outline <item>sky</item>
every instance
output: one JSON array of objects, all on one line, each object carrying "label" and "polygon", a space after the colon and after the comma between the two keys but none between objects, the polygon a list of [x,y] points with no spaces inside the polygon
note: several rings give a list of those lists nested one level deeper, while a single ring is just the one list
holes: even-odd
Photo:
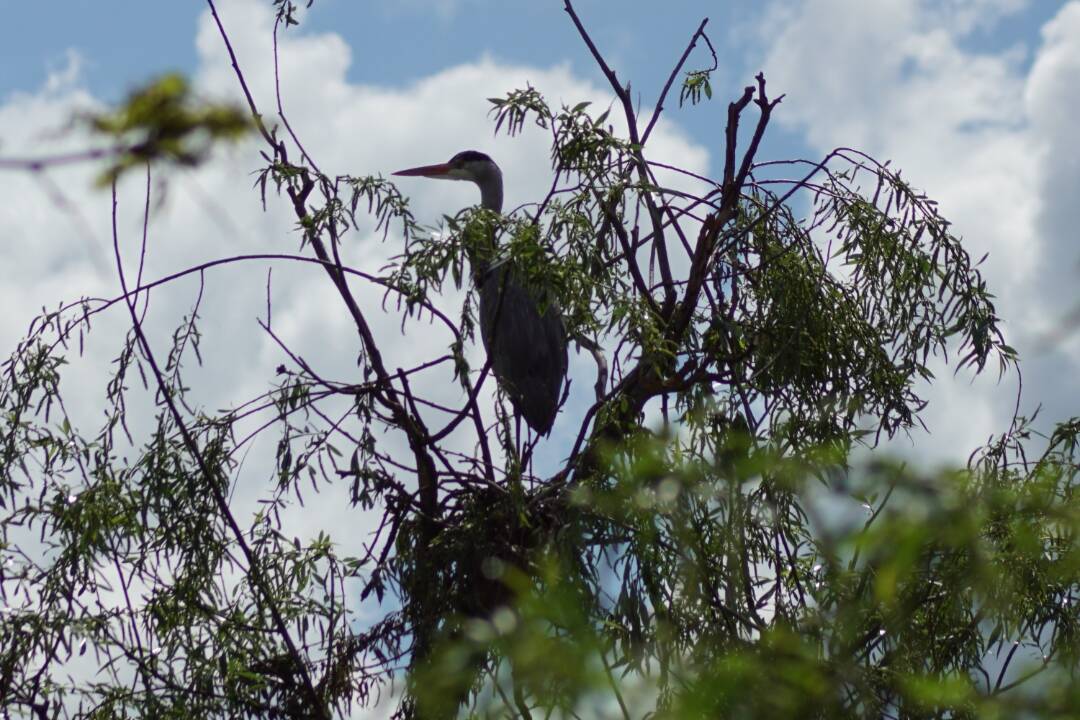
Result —
[{"label": "sky", "polygon": [[[818,158],[837,145],[857,147],[902,169],[909,182],[934,197],[973,257],[990,254],[983,267],[1009,341],[1022,357],[1021,414],[1042,405],[1046,423],[1080,413],[1080,332],[1058,333],[1080,298],[1080,152],[1074,138],[1080,95],[1080,0],[773,0],[763,3],[655,2],[582,0],[576,5],[600,49],[647,109],[703,16],[719,56],[713,103],[680,110],[672,102],[651,143],[651,158],[705,172],[718,172],[726,102],[763,69],[773,93],[786,93],[759,159]],[[461,149],[476,148],[496,157],[507,180],[507,208],[543,195],[550,181],[544,136],[494,137],[486,99],[530,82],[554,101],[610,103],[610,92],[558,2],[487,0],[318,1],[281,40],[283,99],[292,124],[326,172],[364,175],[445,160]],[[165,70],[185,72],[205,96],[237,98],[235,77],[203,3],[67,0],[63,3],[0,1],[0,157],[51,154],[80,147],[86,139],[70,128],[71,114],[117,102],[132,88]],[[0,171],[0,349],[6,357],[41,310],[81,296],[115,296],[108,197],[92,187],[93,167],[71,167],[38,176]],[[299,242],[287,203],[270,196],[265,211],[251,185],[261,159],[250,142],[222,152],[202,169],[154,177],[146,277],[157,277],[204,260],[247,252],[295,252]],[[267,267],[233,267],[207,273],[202,306],[203,366],[188,369],[207,409],[227,407],[266,390],[285,354],[256,324],[265,315]],[[927,465],[964,463],[974,447],[1006,429],[1017,403],[1018,375],[973,377],[939,363],[923,417],[928,427],[890,445]],[[356,336],[329,283],[308,268],[273,266],[272,285],[274,332],[325,376],[344,378],[356,372]],[[261,108],[272,109],[270,0],[220,0],[220,12]],[[104,377],[126,326],[124,315],[102,316],[87,338],[85,355],[66,372],[72,412],[90,424],[100,419]],[[357,292],[392,368],[444,352],[448,338],[426,321],[406,324],[368,287]],[[465,183],[402,183],[420,220],[430,222],[478,200]],[[328,527],[348,532],[356,518],[338,487],[308,500],[309,511],[287,520],[301,537]],[[192,277],[152,296],[152,340],[160,348],[194,302],[198,281]],[[119,228],[127,272],[135,272],[146,179],[131,176],[119,188]],[[346,263],[375,271],[400,249],[400,238],[381,239],[361,232],[344,249]],[[584,407],[592,381],[590,359],[571,354],[571,418]],[[567,421],[542,446],[552,465],[567,451],[576,424]],[[446,382],[424,388],[437,399],[460,403],[457,386]],[[437,301],[451,312],[465,300],[462,292],[449,291]],[[250,456],[253,469],[270,446],[255,445]],[[698,50],[689,67],[711,62]]]},{"label": "sky", "polygon": [[[762,69],[773,94],[785,93],[759,158],[818,158],[837,145],[856,147],[900,167],[911,183],[935,198],[974,258],[990,253],[983,267],[1011,344],[1021,352],[1024,390],[1017,407],[1018,375],[958,373],[941,361],[923,417],[929,429],[893,443],[895,449],[933,463],[961,464],[975,447],[1006,428],[1015,408],[1028,415],[1041,405],[1047,422],[1075,415],[1080,395],[1077,334],[1056,332],[1079,300],[1080,252],[1074,231],[1079,219],[1080,162],[1071,131],[1080,99],[1080,3],[1037,0],[877,0],[773,0],[767,3],[672,2],[662,11],[645,2],[605,3],[583,0],[576,6],[598,45],[642,106],[648,108],[702,17],[719,56],[714,102],[680,109],[671,101],[652,145],[651,158],[717,173],[726,103]],[[539,197],[550,181],[545,138],[533,133],[514,139],[494,136],[486,99],[531,82],[556,102],[610,104],[611,93],[559,2],[508,3],[491,0],[443,0],[366,3],[318,0],[281,39],[281,80],[285,107],[295,128],[327,172],[363,175],[442,160],[464,148],[477,148],[496,156],[507,180],[507,207]],[[79,147],[84,138],[70,128],[72,113],[120,101],[127,91],[161,72],[181,70],[206,97],[238,98],[235,79],[204,3],[70,2],[63,4],[6,2],[0,45],[0,156],[46,154]],[[0,210],[4,316],[0,321],[0,344],[12,349],[39,310],[82,295],[115,295],[106,197],[91,187],[92,168],[70,168],[39,177],[9,172],[0,175],[7,202]],[[254,143],[220,153],[205,168],[156,178],[147,275],[159,276],[199,261],[245,251],[291,252],[298,247],[286,204],[272,199],[264,212],[250,184],[259,162]],[[208,357],[200,378],[206,397],[223,406],[264,389],[284,356],[254,321],[265,301],[265,269],[247,274],[229,269],[209,280],[203,305]],[[283,339],[317,356],[324,371],[348,374],[355,365],[354,339],[328,285],[290,268],[274,270],[274,319]],[[222,0],[218,7],[261,107],[273,109],[269,0]],[[421,220],[430,222],[476,201],[474,189],[461,184],[412,182],[404,186]],[[418,325],[402,334],[398,318],[371,304],[381,343],[402,353],[398,365],[419,352],[445,349],[446,340]],[[141,233],[142,179],[130,178],[120,189],[121,233],[131,249]],[[158,331],[165,333],[191,307],[193,280],[154,297]],[[106,318],[77,372],[92,376],[108,367],[110,332],[123,332],[123,317]],[[376,269],[401,247],[368,235],[348,250],[359,267]],[[556,430],[551,441],[552,458],[572,440]],[[98,404],[87,383],[77,383],[88,411]],[[573,357],[572,377],[592,372],[588,361]],[[465,296],[451,291],[439,301],[449,309],[460,305]],[[706,66],[711,59],[699,48],[687,67]],[[229,362],[238,356],[250,360],[242,369]]]},{"label": "sky", "polygon": [[[1023,356],[1022,414],[1040,407],[1047,423],[1074,415],[1080,393],[1077,332],[1058,331],[1079,301],[1080,154],[1073,138],[1080,95],[1080,3],[1042,0],[774,0],[768,3],[622,2],[614,13],[609,3],[581,0],[577,8],[597,43],[643,107],[650,107],[678,55],[703,17],[718,55],[714,103],[680,110],[671,102],[652,142],[651,158],[717,173],[726,101],[764,69],[772,94],[785,93],[759,159],[818,158],[837,145],[856,147],[902,168],[908,180],[937,200],[974,258],[990,254],[983,267],[1010,342]],[[386,174],[399,167],[444,160],[462,148],[478,148],[496,156],[508,181],[508,207],[539,197],[550,181],[544,137],[495,138],[486,99],[531,82],[554,101],[610,103],[610,91],[558,1],[521,3],[480,0],[373,2],[318,0],[281,39],[281,78],[285,110],[327,173]],[[117,102],[133,87],[165,71],[184,71],[206,97],[238,97],[236,81],[204,4],[71,0],[63,5],[4,1],[0,50],[0,156],[46,154],[79,147],[84,138],[69,129],[72,113]],[[1,173],[0,242],[3,313],[0,344],[10,351],[42,308],[85,295],[115,295],[119,284],[112,266],[107,198],[91,186],[93,167],[74,167],[41,176]],[[255,145],[242,145],[196,171],[154,179],[147,276],[158,276],[197,261],[243,252],[293,252],[298,245],[286,204],[272,199],[264,211],[251,187],[258,161]],[[208,281],[203,306],[206,359],[201,378],[207,400],[224,405],[263,390],[283,355],[254,321],[267,300],[263,272],[223,270]],[[1009,425],[1020,377],[989,372],[977,379],[939,363],[924,417],[930,432],[898,440],[894,447],[933,463],[962,463],[972,449]],[[348,373],[355,364],[354,339],[328,285],[301,271],[280,267],[274,279],[274,321],[284,338],[327,372]],[[270,0],[220,0],[219,9],[262,109],[272,109]],[[403,336],[397,317],[372,303],[373,321],[402,366],[412,353],[446,348],[445,339],[420,327]],[[476,201],[471,186],[408,183],[419,219],[432,221]],[[120,188],[120,219],[129,262],[140,232],[143,179],[131,178]],[[76,373],[104,372],[124,321],[107,317]],[[194,280],[153,298],[163,333],[191,308]],[[376,269],[401,246],[368,235],[346,250],[358,267]],[[78,383],[88,417],[100,403],[91,383]],[[570,373],[589,374],[589,362],[573,356]],[[687,67],[706,66],[711,60],[699,49]],[[440,301],[452,309],[464,299],[451,291]],[[555,431],[552,448],[564,448],[571,438]],[[243,373],[230,362],[247,357]]]},{"label": "sky", "polygon": [[[763,69],[774,93],[786,93],[760,158],[818,157],[836,145],[855,146],[902,168],[908,179],[936,199],[975,258],[991,253],[984,268],[1010,338],[1024,359],[1023,413],[1043,403],[1048,420],[1077,412],[1076,338],[1045,342],[1077,299],[1080,251],[1075,240],[1080,173],[1071,127],[1080,98],[1075,78],[1080,56],[1080,3],[1039,0],[876,0],[777,0],[767,3],[672,2],[661,12],[651,3],[625,2],[616,14],[607,3],[583,0],[577,8],[608,60],[648,108],[690,35],[703,16],[719,56],[715,102],[680,112],[671,102],[654,153],[716,172],[726,101]],[[508,204],[531,199],[548,183],[544,144],[534,136],[515,141],[493,138],[485,98],[530,81],[560,100],[610,102],[610,91],[558,2],[507,3],[491,0],[319,1],[282,40],[283,85],[287,112],[335,171],[364,175],[442,159],[471,146],[495,154],[508,180]],[[73,108],[118,102],[132,87],[161,72],[179,70],[195,78],[202,93],[233,97],[237,88],[203,4],[69,1],[63,4],[5,2],[0,61],[0,155],[23,155],[77,146],[77,135],[64,130]],[[75,293],[114,289],[105,234],[79,236],[102,223],[103,202],[72,173],[56,175],[71,208],[58,214],[54,194],[39,181],[7,173],[0,181],[21,199],[3,209],[5,293],[10,301],[0,336],[10,348],[35,312]],[[153,227],[155,258],[165,264],[247,244],[281,250],[292,247],[280,206],[262,214],[244,178],[259,162],[251,146],[198,173],[171,178]],[[1015,404],[1016,378],[956,376],[942,366],[926,417],[932,436],[913,438],[935,460],[962,461],[967,451],[1005,426]],[[221,13],[265,106],[269,109],[268,0],[222,0]],[[407,185],[423,220],[474,202],[466,187]],[[195,240],[169,235],[193,225],[203,230]],[[710,59],[699,50],[688,66],[704,66]],[[304,313],[302,297],[280,314]]]}]

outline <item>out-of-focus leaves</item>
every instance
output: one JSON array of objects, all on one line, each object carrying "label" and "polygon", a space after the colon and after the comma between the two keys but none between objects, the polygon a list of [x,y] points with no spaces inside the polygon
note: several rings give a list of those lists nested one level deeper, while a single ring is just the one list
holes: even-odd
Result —
[{"label": "out-of-focus leaves", "polygon": [[[815,505],[811,466],[773,454],[758,442],[736,431],[713,461],[673,464],[670,442],[647,441],[609,457],[618,479],[604,487],[581,488],[575,505],[590,538],[619,536],[625,547],[600,579],[583,572],[574,545],[554,540],[523,565],[503,553],[486,577],[501,589],[485,614],[453,614],[434,659],[416,677],[420,707],[450,709],[471,695],[475,713],[588,715],[594,704],[624,705],[665,718],[744,717],[858,718],[894,715],[920,717],[1064,717],[1080,708],[1070,675],[1080,647],[1075,603],[1080,584],[1076,539],[1080,530],[1080,501],[1073,489],[1080,470],[1071,444],[1077,436],[1063,427],[1028,473],[976,462],[967,470],[922,477],[881,461],[852,471],[860,488],[890,487],[889,497],[869,506],[867,521],[790,538],[795,558],[771,557],[768,527],[786,490],[795,492],[785,501],[809,511]],[[1037,676],[1038,692],[999,693],[1000,686]],[[644,607],[628,601],[635,583],[643,583]],[[472,598],[476,583],[460,576],[462,594]],[[478,554],[506,552],[493,543]],[[1010,437],[1027,431],[1021,421]],[[742,560],[728,567],[733,551]],[[460,546],[447,556],[460,559]]]},{"label": "out-of-focus leaves", "polygon": [[213,146],[218,141],[235,142],[253,128],[250,113],[236,105],[203,101],[195,96],[187,80],[179,74],[168,74],[131,93],[119,107],[113,110],[84,116],[83,121],[94,131],[115,141],[116,154],[107,169],[99,175],[98,182],[102,186],[112,183],[130,168],[151,163],[158,163],[194,166],[205,160]]}]

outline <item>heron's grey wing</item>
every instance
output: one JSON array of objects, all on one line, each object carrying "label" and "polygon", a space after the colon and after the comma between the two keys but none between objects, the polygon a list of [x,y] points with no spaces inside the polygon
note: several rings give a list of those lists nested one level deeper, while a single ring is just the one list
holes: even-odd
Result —
[{"label": "heron's grey wing", "polygon": [[535,299],[514,277],[505,265],[492,269],[481,282],[480,291],[481,335],[496,377],[516,408],[534,430],[545,435],[552,427],[567,366],[565,330],[557,307],[551,304],[541,316]]},{"label": "heron's grey wing", "polygon": [[544,331],[544,343],[546,350],[546,355],[552,359],[553,370],[546,376],[547,391],[557,404],[568,369],[568,340],[560,306],[552,300],[548,305],[541,320]]}]

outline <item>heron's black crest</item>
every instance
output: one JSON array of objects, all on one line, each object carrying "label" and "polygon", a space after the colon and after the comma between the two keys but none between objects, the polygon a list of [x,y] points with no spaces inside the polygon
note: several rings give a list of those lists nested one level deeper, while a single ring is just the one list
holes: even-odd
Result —
[{"label": "heron's black crest", "polygon": [[448,162],[452,165],[457,165],[472,162],[494,162],[487,154],[473,150],[467,150],[458,153]]}]

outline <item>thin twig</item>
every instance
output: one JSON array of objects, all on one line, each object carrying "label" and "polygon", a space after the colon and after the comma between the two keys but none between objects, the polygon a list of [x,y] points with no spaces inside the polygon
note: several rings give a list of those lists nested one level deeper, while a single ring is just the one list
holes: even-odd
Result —
[{"label": "thin twig", "polygon": [[163,401],[177,426],[186,448],[197,464],[206,487],[246,561],[251,579],[269,612],[276,631],[285,645],[302,680],[302,688],[312,711],[325,720],[330,720],[330,715],[315,689],[303,658],[293,640],[272,592],[263,575],[258,559],[247,543],[243,532],[232,513],[227,500],[221,490],[216,472],[212,472],[197,443],[181,415],[145,335],[135,307],[135,303],[128,292],[120,248],[117,227],[117,200],[115,180],[112,185],[112,226],[114,255],[120,283],[135,333],[144,357],[151,369]]},{"label": "thin twig", "polygon": [[[644,145],[647,141],[663,110],[663,104],[670,89],[675,79],[694,48],[698,39],[704,37],[707,43],[709,39],[705,36],[704,29],[709,20],[706,16],[701,22],[697,29],[693,34],[681,57],[674,67],[661,92],[651,117],[641,137],[641,144]],[[713,51],[714,69],[717,64],[715,51]]]}]

